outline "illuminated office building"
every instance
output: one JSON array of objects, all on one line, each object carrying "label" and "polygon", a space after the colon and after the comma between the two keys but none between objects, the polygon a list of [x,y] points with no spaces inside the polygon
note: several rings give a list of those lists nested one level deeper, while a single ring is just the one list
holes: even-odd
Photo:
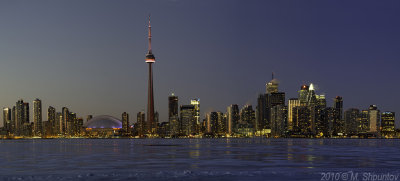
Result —
[{"label": "illuminated office building", "polygon": [[9,108],[3,108],[3,125],[4,129],[8,131],[8,132],[12,132],[12,119],[11,121],[12,110]]},{"label": "illuminated office building", "polygon": [[231,135],[235,132],[236,132],[237,125],[239,121],[239,109],[237,104],[233,104],[227,107],[227,132],[230,136]]},{"label": "illuminated office building", "polygon": [[181,105],[180,108],[180,120],[181,130],[181,134],[187,136],[195,134],[196,128],[195,107],[194,105]]},{"label": "illuminated office building", "polygon": [[377,107],[376,105],[370,105],[368,112],[369,124],[369,132],[372,133],[378,133],[380,130],[380,112]]},{"label": "illuminated office building", "polygon": [[288,100],[288,130],[291,131],[293,130],[293,109],[296,107],[300,106],[301,104],[299,99],[295,98],[292,98]]},{"label": "illuminated office building", "polygon": [[145,114],[142,110],[141,112],[137,113],[137,124],[136,128],[135,128],[138,134],[138,136],[142,137],[143,136],[146,134],[146,127]]},{"label": "illuminated office building", "polygon": [[382,112],[381,117],[381,123],[382,131],[381,129],[382,136],[389,137],[393,137],[395,134],[395,112],[391,112],[387,111],[386,112]]},{"label": "illuminated office building", "polygon": [[42,136],[41,135],[43,131],[42,122],[42,107],[41,100],[37,99],[36,98],[33,102],[33,112],[34,130],[34,135],[38,136]]},{"label": "illuminated office building", "polygon": [[179,134],[180,132],[180,125],[178,111],[178,105],[179,107],[178,100],[178,96],[175,96],[173,92],[168,98],[168,110],[169,128],[169,132],[171,136],[175,136]]}]

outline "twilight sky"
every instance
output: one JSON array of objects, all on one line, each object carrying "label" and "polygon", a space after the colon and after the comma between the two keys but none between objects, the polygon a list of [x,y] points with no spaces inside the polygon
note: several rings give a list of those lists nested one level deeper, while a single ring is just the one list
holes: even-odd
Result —
[{"label": "twilight sky", "polygon": [[247,103],[255,105],[257,94],[265,92],[265,83],[271,79],[271,72],[275,72],[276,77],[280,82],[280,90],[286,92],[287,98],[297,97],[297,92],[303,83],[315,83],[318,87],[317,94],[325,93],[330,107],[334,96],[343,96],[345,109],[353,107],[366,110],[370,104],[376,104],[381,111],[393,111],[400,113],[399,96],[400,22],[400,1],[389,0],[385,1],[316,1],[209,0],[121,0],[117,1],[91,0],[46,0],[25,1],[13,0],[0,0],[0,107],[12,107],[20,97],[31,104],[35,98],[42,99],[44,120],[47,120],[47,109],[51,104],[59,112],[64,105],[84,119],[89,114],[98,115],[107,114],[120,118],[123,111],[129,112],[131,122],[136,122],[136,113],[145,109],[147,104],[147,65],[144,59],[147,48],[147,15],[152,14],[153,52],[157,58],[154,67],[155,108],[160,112],[160,121],[167,121],[168,97],[172,91],[179,97],[179,104],[189,104],[191,98],[201,98],[201,115],[213,110],[225,112],[228,105],[235,104],[242,106]]}]

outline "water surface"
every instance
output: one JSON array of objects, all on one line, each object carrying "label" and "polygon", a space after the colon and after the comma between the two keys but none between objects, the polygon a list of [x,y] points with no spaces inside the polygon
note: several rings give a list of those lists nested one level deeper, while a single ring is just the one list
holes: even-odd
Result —
[{"label": "water surface", "polygon": [[[400,140],[368,139],[266,139],[256,138],[254,139],[38,139],[16,140],[0,140],[0,179],[5,180],[321,180],[323,173],[329,172],[340,173],[348,172],[386,174],[399,174],[400,156]],[[359,175],[359,180],[364,179]]]}]

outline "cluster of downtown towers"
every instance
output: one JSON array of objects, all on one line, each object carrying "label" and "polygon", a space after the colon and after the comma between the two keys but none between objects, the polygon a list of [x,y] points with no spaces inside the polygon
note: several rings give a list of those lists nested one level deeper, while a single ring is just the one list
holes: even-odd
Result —
[{"label": "cluster of downtown towers", "polygon": [[[168,97],[168,122],[158,123],[158,113],[154,111],[152,64],[156,62],[151,47],[151,28],[149,19],[148,33],[149,47],[146,57],[146,62],[149,66],[148,99],[147,115],[143,112],[137,113],[137,122],[130,127],[129,116],[125,111],[122,115],[122,128],[118,130],[119,135],[127,136],[148,137],[246,137],[256,136],[277,137],[353,137],[396,137],[395,126],[395,113],[387,111],[381,113],[375,105],[371,105],[366,111],[353,108],[343,111],[343,99],[339,96],[335,97],[333,107],[327,107],[325,95],[316,95],[313,84],[307,85],[302,85],[297,98],[290,98],[286,104],[285,93],[278,91],[278,81],[272,77],[271,81],[266,84],[266,93],[258,96],[255,111],[251,105],[244,105],[240,110],[238,105],[234,104],[227,107],[226,113],[218,112],[209,112],[201,121],[200,112],[200,99],[192,99],[190,105],[178,105],[178,96],[172,95]],[[82,118],[77,118],[76,114],[63,107],[61,112],[56,112],[55,108],[50,106],[47,113],[48,121],[42,122],[42,111],[41,100],[37,99],[33,101],[33,123],[30,122],[29,111],[29,103],[19,100],[13,108],[3,108],[3,123],[2,135],[25,136],[40,136],[44,137],[53,136],[85,136],[85,130]],[[88,115],[87,122],[91,119],[92,115]]]}]

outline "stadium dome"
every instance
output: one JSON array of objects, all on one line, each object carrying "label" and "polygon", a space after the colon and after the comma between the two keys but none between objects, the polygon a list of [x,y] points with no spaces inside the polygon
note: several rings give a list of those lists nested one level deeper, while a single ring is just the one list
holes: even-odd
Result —
[{"label": "stadium dome", "polygon": [[86,128],[122,128],[122,122],[116,118],[111,116],[105,115],[100,115],[102,116],[97,116],[89,120],[85,125]]}]

